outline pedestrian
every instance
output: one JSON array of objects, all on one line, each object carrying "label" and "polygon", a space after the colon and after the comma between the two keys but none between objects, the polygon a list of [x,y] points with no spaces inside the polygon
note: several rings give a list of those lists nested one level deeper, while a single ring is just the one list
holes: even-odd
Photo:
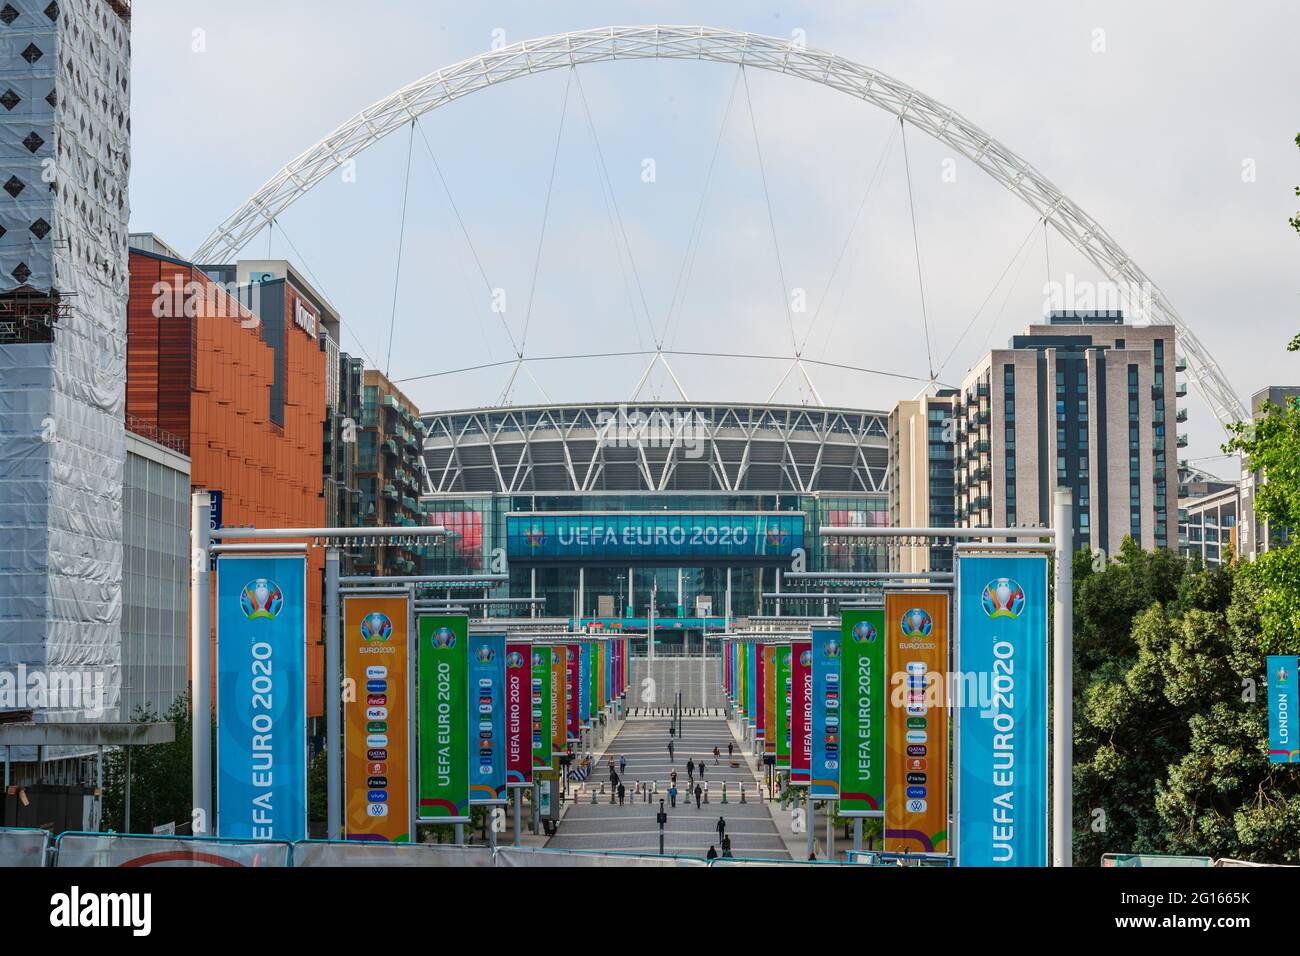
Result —
[{"label": "pedestrian", "polygon": [[706,859],[711,861],[712,860],[717,859],[718,855],[715,847],[711,845],[706,855]]},{"label": "pedestrian", "polygon": [[675,735],[675,725],[671,723],[669,728],[670,734],[670,738],[673,738]]},{"label": "pedestrian", "polygon": [[673,786],[675,786],[677,781],[677,772],[674,767],[670,772],[670,781]]},{"label": "pedestrian", "polygon": [[625,796],[625,788],[624,784],[620,782],[618,785],[617,789],[619,805],[623,807]]},{"label": "pedestrian", "polygon": [[676,799],[677,801],[678,790],[674,782],[670,787],[668,792],[671,806],[672,808],[676,808]]},{"label": "pedestrian", "polygon": [[695,786],[694,792],[697,806],[697,810],[701,808],[702,798],[703,791],[701,785],[697,783]]},{"label": "pedestrian", "polygon": [[695,762],[689,757],[686,766],[689,781],[693,780],[695,767]]},{"label": "pedestrian", "polygon": [[625,755],[620,755],[618,764],[618,768],[620,777],[625,776],[626,759]]},{"label": "pedestrian", "polygon": [[705,765],[702,760],[697,766],[698,771],[700,780],[703,781],[705,777]]},{"label": "pedestrian", "polygon": [[726,822],[723,816],[720,815],[715,826],[720,842],[725,839]]},{"label": "pedestrian", "polygon": [[670,739],[668,746],[668,752],[670,759],[670,761],[674,760],[674,745],[672,740]]},{"label": "pedestrian", "polygon": [[730,836],[723,836],[721,843],[722,849],[722,858],[732,858]]},{"label": "pedestrian", "polygon": [[713,755],[715,759],[715,766],[719,764],[720,754],[719,748],[716,744],[713,750]]},{"label": "pedestrian", "polygon": [[728,746],[728,754],[730,759],[734,755],[733,750],[734,752],[734,743],[729,741]]}]

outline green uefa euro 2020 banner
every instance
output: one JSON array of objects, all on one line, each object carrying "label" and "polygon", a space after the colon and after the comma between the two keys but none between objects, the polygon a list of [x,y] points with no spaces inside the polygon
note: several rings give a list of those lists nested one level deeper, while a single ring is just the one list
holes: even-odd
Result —
[{"label": "green uefa euro 2020 banner", "polygon": [[850,609],[842,612],[841,641],[841,669],[842,705],[840,709],[841,749],[841,795],[840,814],[846,816],[877,816],[882,815],[884,803],[886,669],[884,609]]},{"label": "green uefa euro 2020 banner", "polygon": [[776,728],[776,768],[787,770],[791,768],[791,706],[792,698],[791,677],[792,673],[791,658],[791,645],[779,645],[775,652],[776,674],[776,704],[775,708]]},{"label": "green uefa euro 2020 banner", "polygon": [[418,805],[420,818],[453,821],[469,819],[469,760],[467,747],[469,714],[467,691],[468,652],[468,622],[466,616],[421,616],[418,623],[418,732],[419,748]]}]

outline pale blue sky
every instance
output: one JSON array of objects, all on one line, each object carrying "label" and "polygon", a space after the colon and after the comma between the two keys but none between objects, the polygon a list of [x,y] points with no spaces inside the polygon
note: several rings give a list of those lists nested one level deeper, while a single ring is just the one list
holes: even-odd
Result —
[{"label": "pale blue sky", "polygon": [[[787,37],[802,29],[809,44],[883,70],[958,110],[1021,154],[1098,219],[1160,285],[1244,397],[1263,384],[1300,381],[1300,360],[1282,350],[1297,328],[1297,239],[1287,226],[1300,176],[1296,98],[1300,75],[1291,47],[1300,21],[1293,3],[1148,2],[704,3],[546,2],[488,3],[136,0],[134,20],[132,229],[154,231],[187,254],[280,166],[358,110],[424,74],[489,49],[496,29],[507,41],[612,24],[702,24]],[[714,142],[722,136],[697,254],[673,315],[671,348],[788,354],[790,337],[743,84],[732,66],[674,61],[585,66],[579,73],[648,308],[621,269],[582,100],[571,85],[526,347],[533,356],[640,349],[666,324]],[[890,115],[822,87],[752,70],[747,74],[787,287],[805,289],[809,309],[793,317],[809,356],[923,377],[927,368],[902,155]],[[1096,277],[1060,238],[1039,235],[1014,258],[1034,221],[1029,209],[962,159],[954,183],[941,176],[953,151],[909,128],[908,140],[935,365],[952,352],[942,377],[954,381],[981,353],[1041,316],[1049,255],[1053,279]],[[421,120],[492,285],[507,289],[507,319],[517,340],[524,327],[567,75],[560,70],[474,94]],[[356,182],[328,179],[287,211],[270,243],[271,255],[301,262],[345,317],[344,347],[386,365],[408,137],[404,130],[373,146],[358,161]],[[415,140],[390,374],[396,379],[507,359],[511,349],[418,134]],[[763,401],[781,374],[780,364],[683,358],[673,360],[692,399]],[[532,365],[544,394],[556,402],[625,398],[645,359]],[[495,370],[409,382],[405,388],[423,409],[495,404],[508,373]],[[893,378],[813,370],[826,402],[884,409],[917,389]],[[1192,400],[1191,456],[1216,455],[1220,433],[1201,403]],[[855,230],[849,228],[881,155],[882,172]],[[512,397],[516,404],[542,400],[538,387],[523,377]],[[647,394],[674,397],[673,384],[656,372]],[[265,231],[243,251],[248,258],[268,254]],[[779,394],[784,401],[810,399],[792,380]],[[655,182],[642,182],[645,160],[655,161]],[[1007,265],[1008,276],[974,319]]]}]

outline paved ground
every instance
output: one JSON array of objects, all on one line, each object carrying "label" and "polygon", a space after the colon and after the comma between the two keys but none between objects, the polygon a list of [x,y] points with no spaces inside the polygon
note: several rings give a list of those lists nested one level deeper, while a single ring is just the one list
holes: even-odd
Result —
[{"label": "paved ground", "polygon": [[[669,720],[629,718],[607,748],[604,756],[627,757],[624,779],[627,792],[624,806],[609,803],[608,760],[602,759],[587,788],[580,788],[566,808],[557,832],[546,845],[550,848],[658,853],[658,797],[663,797],[669,817],[665,830],[665,852],[703,857],[719,841],[715,828],[719,815],[725,818],[734,857],[790,858],[767,805],[757,800],[757,782],[748,764],[740,755],[740,746],[723,718],[688,717],[683,719],[684,740],[674,740],[674,759],[670,762],[667,749]],[[687,801],[687,759],[704,760],[704,779],[709,785],[709,802],[697,809],[693,796]],[[650,804],[632,792],[636,783],[656,781],[658,792]],[[679,796],[675,810],[667,800],[669,771],[677,769]],[[739,767],[728,766],[727,742],[734,744]],[[597,805],[590,805],[591,791],[604,783],[606,793],[597,795]],[[748,803],[739,804],[739,787],[744,782]],[[722,782],[727,784],[728,804],[720,804]],[[712,751],[715,744],[721,751],[720,763],[715,766]]]}]

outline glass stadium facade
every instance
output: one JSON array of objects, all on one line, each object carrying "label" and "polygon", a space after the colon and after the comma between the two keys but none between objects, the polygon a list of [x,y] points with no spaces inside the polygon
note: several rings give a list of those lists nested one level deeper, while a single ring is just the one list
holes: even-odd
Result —
[{"label": "glass stadium facade", "polygon": [[[451,530],[450,540],[423,550],[422,574],[456,575],[506,571],[510,580],[490,590],[453,590],[457,597],[536,597],[545,600],[537,613],[600,627],[644,632],[653,607],[657,639],[669,647],[723,627],[726,619],[774,613],[776,598],[763,596],[792,586],[778,581],[778,572],[798,565],[813,572],[885,570],[889,562],[877,545],[819,538],[819,528],[829,525],[884,526],[888,523],[886,415],[871,411],[764,405],[748,406],[659,403],[635,406],[597,405],[489,409],[424,415],[426,490],[419,503],[428,521]],[[781,599],[784,613],[822,613],[822,600]],[[519,615],[522,610],[496,607],[493,615]]]}]

